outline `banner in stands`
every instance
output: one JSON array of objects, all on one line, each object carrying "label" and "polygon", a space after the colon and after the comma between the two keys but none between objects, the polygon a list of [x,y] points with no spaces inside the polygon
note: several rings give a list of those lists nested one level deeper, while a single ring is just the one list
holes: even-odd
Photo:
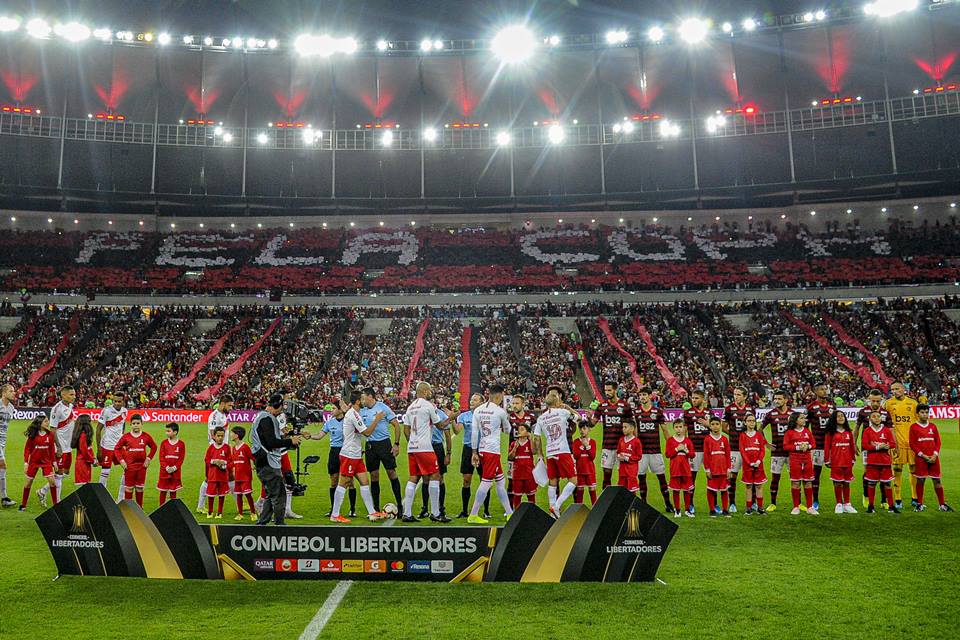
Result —
[{"label": "banner in stands", "polygon": [[200,525],[182,500],[170,500],[148,516],[135,502],[127,500],[118,504],[100,483],[87,483],[35,518],[61,575],[106,576],[219,580],[317,580],[330,579],[459,582],[630,582],[653,581],[678,525],[621,487],[606,488],[592,507],[572,504],[557,521],[533,503],[523,503],[504,527],[460,527],[304,526]]}]

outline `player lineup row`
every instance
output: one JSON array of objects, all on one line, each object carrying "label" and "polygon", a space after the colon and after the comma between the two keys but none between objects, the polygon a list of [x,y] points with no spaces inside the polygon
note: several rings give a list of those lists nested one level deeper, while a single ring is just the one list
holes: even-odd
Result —
[{"label": "player lineup row", "polygon": [[[723,419],[710,415],[703,394],[694,392],[682,419],[669,426],[645,389],[640,389],[636,400],[621,398],[615,383],[609,381],[591,419],[582,420],[580,414],[561,402],[562,390],[551,386],[544,400],[547,409],[538,415],[525,409],[523,396],[512,396],[509,414],[503,407],[503,388],[492,384],[487,397],[471,396],[471,408],[453,419],[431,402],[432,389],[426,382],[417,384],[416,398],[403,415],[411,476],[402,497],[395,471],[401,431],[397,416],[369,390],[344,403],[312,438],[330,437],[331,519],[340,522],[339,508],[355,477],[372,519],[388,516],[380,508],[378,478],[372,484],[365,465],[386,468],[405,521],[415,521],[412,511],[418,481],[423,478],[424,506],[429,502],[431,519],[446,523],[443,476],[449,463],[451,429],[465,436],[460,469],[465,478],[461,516],[476,524],[486,522],[478,515],[481,502],[488,514],[489,492],[494,486],[508,517],[521,499],[535,500],[538,484],[547,484],[551,513],[556,517],[567,499],[581,500],[587,491],[596,500],[596,444],[589,435],[591,425],[603,424],[603,487],[610,485],[614,468],[619,468],[618,483],[646,499],[646,473],[656,474],[666,510],[679,517],[681,496],[688,516],[694,516],[693,488],[701,466],[706,474],[710,515],[734,513],[737,475],[743,476],[747,514],[775,511],[780,475],[788,467],[795,512],[818,513],[820,473],[828,465],[835,486],[836,512],[856,512],[849,499],[852,470],[861,445],[864,466],[864,504],[872,511],[876,486],[880,485],[885,503],[896,513],[901,506],[895,483],[904,463],[910,467],[915,510],[923,510],[923,480],[931,477],[941,509],[948,510],[940,482],[939,435],[929,419],[928,408],[905,395],[902,385],[893,384],[893,396],[886,401],[875,391],[853,425],[827,400],[825,386],[817,387],[818,398],[802,412],[786,407],[786,394],[778,392],[758,431],[756,414],[739,388]],[[159,446],[144,432],[138,415],[130,415],[130,432],[124,433],[128,411],[115,403],[103,410],[95,437],[88,416],[72,414],[72,389],[65,387],[49,418],[39,417],[28,427],[25,454],[26,484],[20,509],[25,508],[32,480],[40,470],[49,483],[40,490],[43,501],[49,491],[55,501],[76,449],[75,483],[90,482],[91,467],[99,464],[104,485],[114,463],[123,467],[122,492],[141,503],[147,468],[159,452],[161,502],[183,488],[180,477],[186,454],[175,423],[167,426],[167,436]],[[226,417],[233,399],[225,396],[209,421],[210,442],[204,458],[205,478],[198,510],[206,497],[206,515],[220,517],[227,493],[236,495],[239,519],[243,517],[245,499],[253,517],[251,453],[243,427],[228,428]],[[764,510],[760,487],[768,481],[762,463],[767,449],[771,452],[770,502]],[[501,467],[501,433],[509,433],[509,486]],[[476,471],[482,479],[470,515],[466,515],[470,480]],[[0,414],[12,403],[12,387],[3,387]],[[664,454],[669,461],[670,481],[666,480]],[[351,490],[351,513],[355,512],[355,496]],[[573,438],[580,421],[580,438]]]}]

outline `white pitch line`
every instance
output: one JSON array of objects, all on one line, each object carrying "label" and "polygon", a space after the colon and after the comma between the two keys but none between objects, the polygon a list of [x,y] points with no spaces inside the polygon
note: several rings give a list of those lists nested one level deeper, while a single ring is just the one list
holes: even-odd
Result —
[{"label": "white pitch line", "polygon": [[349,589],[353,583],[351,580],[341,580],[337,584],[300,636],[298,640],[316,640],[327,624]]}]

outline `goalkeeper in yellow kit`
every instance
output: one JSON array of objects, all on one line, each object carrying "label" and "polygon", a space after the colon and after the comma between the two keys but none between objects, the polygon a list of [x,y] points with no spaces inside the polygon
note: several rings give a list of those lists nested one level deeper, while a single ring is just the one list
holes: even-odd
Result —
[{"label": "goalkeeper in yellow kit", "polygon": [[884,406],[890,414],[894,425],[894,432],[897,448],[891,451],[894,475],[893,484],[893,497],[898,508],[902,508],[902,474],[904,465],[908,465],[910,474],[911,504],[916,507],[917,502],[915,473],[915,455],[910,447],[909,440],[911,425],[917,421],[917,409],[918,401],[906,395],[905,386],[900,382],[895,382],[890,386],[890,390],[893,395],[886,401]]}]

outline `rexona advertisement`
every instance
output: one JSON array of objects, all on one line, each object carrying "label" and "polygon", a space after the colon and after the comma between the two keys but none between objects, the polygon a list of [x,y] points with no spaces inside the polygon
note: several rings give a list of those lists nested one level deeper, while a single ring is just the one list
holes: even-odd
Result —
[{"label": "rexona advertisement", "polygon": [[606,489],[592,508],[574,504],[556,521],[533,503],[522,504],[505,527],[309,526],[263,527],[251,525],[200,525],[181,500],[169,501],[148,516],[132,500],[116,504],[103,486],[89,482],[35,519],[48,545],[60,575],[115,576],[175,579],[248,580],[316,580],[329,579],[464,582],[652,582],[678,526],[619,486]]}]

